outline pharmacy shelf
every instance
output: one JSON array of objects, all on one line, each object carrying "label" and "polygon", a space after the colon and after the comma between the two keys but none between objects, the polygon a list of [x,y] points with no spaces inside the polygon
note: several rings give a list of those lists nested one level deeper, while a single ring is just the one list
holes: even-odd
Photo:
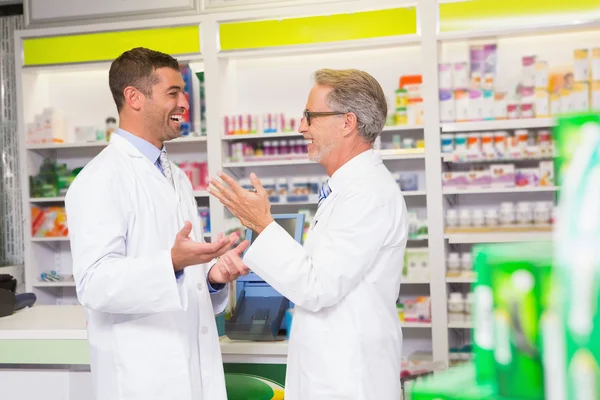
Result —
[{"label": "pharmacy shelf", "polygon": [[[30,203],[50,203],[63,202],[65,201],[65,197],[44,197],[42,198],[30,198]],[[209,193],[206,191],[194,191],[193,194],[195,198],[205,198],[209,197]]]},{"label": "pharmacy shelf", "polygon": [[424,196],[426,195],[426,191],[424,190],[418,190],[414,191],[402,191],[402,195],[405,197]]},{"label": "pharmacy shelf", "polygon": [[550,160],[556,157],[552,155],[534,157],[508,158],[486,159],[478,159],[466,160],[456,159],[453,154],[446,153],[442,155],[443,161],[447,163],[463,164],[486,163],[492,163],[515,162],[539,161]]},{"label": "pharmacy shelf", "polygon": [[71,280],[66,280],[68,281],[45,282],[37,282],[32,285],[33,287],[42,288],[53,288],[72,287],[76,287],[75,282]]},{"label": "pharmacy shelf", "polygon": [[551,232],[502,232],[500,233],[470,233],[466,234],[460,233],[445,234],[444,236],[448,241],[449,244],[463,244],[486,243],[509,243],[539,241],[551,241],[553,236]]},{"label": "pharmacy shelf", "polygon": [[430,280],[426,279],[419,279],[421,280],[415,279],[411,279],[413,280],[402,280],[401,285],[417,285],[430,284]]},{"label": "pharmacy shelf", "polygon": [[524,187],[502,188],[485,188],[463,189],[458,188],[444,189],[443,192],[444,195],[477,194],[487,194],[510,193],[517,193],[540,192],[554,192],[559,190],[559,188],[555,186],[543,186],[539,187]]},{"label": "pharmacy shelf", "polygon": [[555,119],[551,118],[532,118],[530,119],[513,119],[505,120],[483,121],[466,122],[446,123],[442,123],[441,126],[442,132],[448,133],[457,132],[493,131],[498,130],[532,129],[541,128],[549,128],[555,126]]},{"label": "pharmacy shelf", "polygon": [[282,133],[268,133],[258,134],[260,133],[252,134],[242,134],[226,135],[222,135],[222,140],[229,141],[241,140],[254,139],[258,139],[267,140],[275,138],[288,138],[303,139],[303,135],[296,132],[284,132]]},{"label": "pharmacy shelf", "polygon": [[[302,159],[269,160],[261,161],[224,162],[223,164],[223,168],[241,168],[250,167],[273,166],[298,165],[316,164],[316,163],[303,157]],[[424,159],[425,156],[423,152],[413,152],[415,153],[401,154],[393,154],[387,153],[381,154],[381,160],[401,160]]]},{"label": "pharmacy shelf", "polygon": [[70,149],[93,148],[102,148],[107,146],[109,142],[76,142],[72,143],[59,143],[37,144],[30,144],[25,146],[29,150],[51,150]]},{"label": "pharmacy shelf", "polygon": [[164,143],[168,146],[170,144],[189,143],[193,143],[206,142],[208,137],[204,136],[186,136],[184,137],[180,137]]},{"label": "pharmacy shelf", "polygon": [[473,283],[477,281],[477,277],[475,276],[466,276],[454,277],[450,277],[446,276],[446,282],[449,283]]},{"label": "pharmacy shelf", "polygon": [[472,322],[468,322],[464,321],[466,322],[452,322],[448,323],[448,328],[451,329],[471,329],[473,328],[473,324]]},{"label": "pharmacy shelf", "polygon": [[431,328],[432,326],[432,324],[431,323],[419,322],[401,322],[402,329],[403,328]]},{"label": "pharmacy shelf", "polygon": [[423,125],[397,125],[395,126],[384,126],[382,132],[390,132],[407,131],[424,130]]},{"label": "pharmacy shelf", "polygon": [[47,203],[64,202],[65,198],[66,197],[45,197],[41,198],[30,198],[30,202],[33,203]]},{"label": "pharmacy shelf", "polygon": [[65,237],[32,237],[31,240],[33,242],[38,242],[42,243],[49,242],[66,242],[70,241],[68,236]]}]

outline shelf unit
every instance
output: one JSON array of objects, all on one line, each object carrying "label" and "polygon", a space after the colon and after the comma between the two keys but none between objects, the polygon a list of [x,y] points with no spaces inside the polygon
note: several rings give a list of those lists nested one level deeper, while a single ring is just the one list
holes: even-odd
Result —
[{"label": "shelf unit", "polygon": [[[440,117],[438,63],[468,61],[468,45],[493,41],[498,45],[499,75],[497,85],[509,86],[519,66],[517,61],[522,55],[536,54],[552,63],[558,63],[576,48],[594,46],[600,26],[597,22],[587,21],[560,27],[566,44],[557,50],[553,26],[545,25],[500,29],[438,32],[438,3],[425,0],[418,0],[415,32],[393,36],[322,43],[305,43],[233,49],[223,46],[219,25],[268,18],[282,20],[292,17],[315,15],[314,7],[304,6],[274,7],[269,10],[237,10],[233,12],[218,12],[192,17],[139,21],[132,26],[124,22],[26,30],[18,32],[16,57],[22,181],[24,208],[64,202],[64,198],[30,198],[28,177],[38,169],[44,157],[54,156],[71,167],[84,164],[106,147],[106,143],[25,144],[26,124],[45,106],[63,107],[76,124],[96,124],[116,113],[105,80],[109,65],[106,60],[38,66],[25,65],[23,41],[32,38],[184,25],[198,26],[202,42],[202,52],[174,54],[181,62],[189,62],[194,71],[204,71],[205,79],[207,136],[179,139],[167,144],[170,154],[189,159],[207,161],[211,177],[225,168],[238,179],[245,178],[253,171],[263,178],[325,175],[320,165],[306,160],[228,161],[228,146],[235,141],[256,141],[280,138],[303,138],[298,133],[225,135],[223,116],[280,112],[288,116],[300,116],[312,83],[309,78],[314,70],[326,66],[333,68],[361,68],[371,73],[381,84],[389,101],[393,103],[399,75],[422,74],[424,83],[422,93],[425,116],[423,125],[386,126],[381,133],[382,143],[389,145],[394,135],[425,140],[423,153],[405,154],[381,153],[386,165],[392,172],[415,172],[419,181],[418,191],[404,191],[406,205],[428,221],[428,237],[422,240],[409,242],[408,247],[428,247],[431,280],[405,281],[403,285],[420,294],[426,285],[431,297],[432,322],[427,324],[404,323],[403,328],[430,328],[430,337],[418,329],[419,335],[426,338],[434,360],[447,362],[451,337],[448,328],[467,329],[469,324],[447,324],[447,301],[449,286],[468,286],[476,279],[446,277],[446,255],[455,251],[469,251],[472,244],[542,240],[551,240],[552,232],[445,233],[444,214],[447,207],[529,199],[536,201],[554,199],[557,187],[489,189],[443,189],[441,179],[443,169],[490,162],[529,162],[533,160],[481,160],[454,162],[451,156],[441,152],[440,133],[465,133],[522,129],[547,129],[556,125],[553,118],[510,119],[493,121],[442,123]],[[31,238],[31,216],[25,211],[26,289],[36,292],[40,303],[75,302],[73,282],[38,282],[40,272],[54,268],[68,273],[71,266],[68,238]],[[204,192],[195,192],[196,201],[210,207],[212,233],[225,231],[230,215],[218,201]],[[362,1],[343,1],[345,12],[355,13],[380,8],[399,7],[397,2],[378,1],[375,5]],[[316,209],[313,202],[295,203],[272,203],[273,210]],[[338,5],[325,8],[325,14],[342,8]],[[405,337],[405,348],[412,349],[411,338]],[[200,109],[196,100],[194,112],[197,122]],[[87,100],[81,104],[81,91],[88,93]],[[414,3],[401,2],[400,8]]]}]

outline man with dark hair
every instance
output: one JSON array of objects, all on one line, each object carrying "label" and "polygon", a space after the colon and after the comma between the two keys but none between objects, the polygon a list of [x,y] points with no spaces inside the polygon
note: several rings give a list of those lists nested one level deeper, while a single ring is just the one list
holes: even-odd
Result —
[{"label": "man with dark hair", "polygon": [[222,362],[214,314],[223,311],[228,299],[227,283],[249,272],[239,257],[249,244],[246,240],[233,249],[237,236],[220,237],[213,243],[204,243],[202,228],[191,184],[185,174],[168,159],[164,143],[179,136],[182,113],[190,107],[183,93],[184,85],[177,61],[168,55],[143,48],[136,48],[124,53],[112,63],[109,74],[109,85],[119,112],[119,129],[111,137],[110,144],[82,170],[71,186],[65,200],[70,234],[74,276],[79,301],[87,311],[91,364],[97,400],[200,400],[226,400],[226,394]]}]

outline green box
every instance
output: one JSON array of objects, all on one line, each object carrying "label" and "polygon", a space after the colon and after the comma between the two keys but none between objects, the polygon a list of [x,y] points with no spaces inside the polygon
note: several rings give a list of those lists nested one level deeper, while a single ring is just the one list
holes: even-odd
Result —
[{"label": "green box", "polygon": [[486,258],[485,246],[475,246],[473,249],[474,270],[478,277],[477,281],[473,286],[473,293],[474,297],[472,314],[473,322],[472,338],[477,382],[495,384],[496,380],[494,353],[494,332],[493,309],[493,293],[491,283],[491,266],[487,263]]},{"label": "green box", "polygon": [[[476,345],[476,358],[478,377],[489,377],[491,368],[495,371],[497,389],[499,396],[528,399],[542,399],[544,395],[544,386],[542,360],[542,342],[540,330],[540,320],[548,305],[553,256],[552,242],[535,243],[495,244],[476,246],[474,250],[477,270],[480,277],[476,290],[476,302],[480,301],[479,291],[484,290],[489,294],[489,286],[493,290],[493,322],[486,321],[484,326],[479,320],[475,322],[474,341]],[[493,367],[490,366],[490,357],[489,346],[481,347],[481,328],[487,331],[493,330]],[[486,306],[488,314],[490,306]]]},{"label": "green box", "polygon": [[544,360],[547,394],[551,393],[555,399],[596,399],[600,397],[600,189],[600,116],[593,114],[561,119],[555,132],[561,157],[562,188],[556,233],[556,267],[553,278],[557,299],[544,319]]}]

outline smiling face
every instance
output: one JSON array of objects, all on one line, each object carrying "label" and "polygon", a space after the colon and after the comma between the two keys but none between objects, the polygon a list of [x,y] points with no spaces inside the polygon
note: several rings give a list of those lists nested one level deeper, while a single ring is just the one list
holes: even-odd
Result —
[{"label": "smiling face", "polygon": [[143,119],[146,130],[151,133],[154,139],[162,142],[174,139],[180,136],[180,126],[184,111],[189,109],[189,104],[184,93],[184,82],[180,72],[168,67],[155,69],[154,74],[156,83],[152,87],[152,96],[145,97],[141,111],[141,115]]},{"label": "smiling face", "polygon": [[[309,143],[308,146],[308,158],[312,161],[320,163],[324,165],[329,158],[334,158],[338,150],[343,137],[344,127],[343,115],[335,115],[331,116],[324,116],[312,117],[309,126],[307,121],[304,117],[300,124],[299,131]],[[316,84],[311,90],[309,94],[306,109],[310,112],[329,112],[334,111],[327,104],[326,97],[334,88]]]}]

